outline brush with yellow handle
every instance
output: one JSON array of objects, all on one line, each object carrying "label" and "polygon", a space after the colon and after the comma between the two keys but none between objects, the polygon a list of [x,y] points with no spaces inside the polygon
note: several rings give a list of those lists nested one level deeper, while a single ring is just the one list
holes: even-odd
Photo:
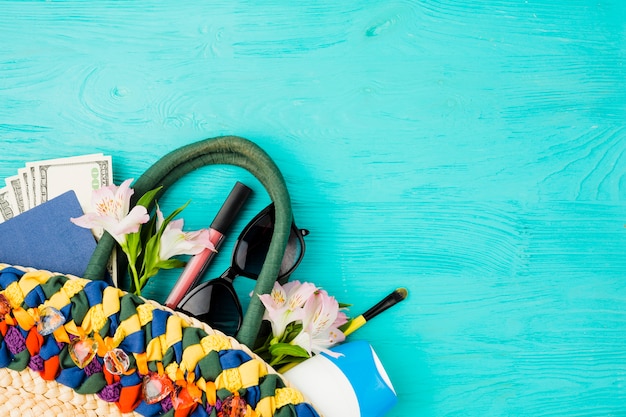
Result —
[{"label": "brush with yellow handle", "polygon": [[361,327],[366,323],[384,311],[403,300],[407,297],[408,293],[407,288],[398,288],[364,313],[352,319],[340,328],[346,337]]},{"label": "brush with yellow handle", "polygon": [[[350,320],[342,326],[341,325],[340,329],[346,337],[361,327],[376,316],[396,304],[403,300],[407,297],[408,293],[407,289],[402,287],[395,290],[384,298],[379,302],[364,313]],[[295,367],[300,362],[293,362],[282,366],[278,371],[281,374]]]}]

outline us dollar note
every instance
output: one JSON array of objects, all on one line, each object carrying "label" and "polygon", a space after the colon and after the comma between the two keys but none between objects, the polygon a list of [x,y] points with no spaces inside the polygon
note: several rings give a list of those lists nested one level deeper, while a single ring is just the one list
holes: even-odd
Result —
[{"label": "us dollar note", "polygon": [[26,168],[24,168],[26,173],[26,180],[27,184],[26,187],[29,191],[28,190],[30,205],[31,203],[31,208],[37,206],[39,203],[36,198],[35,172],[35,166],[28,166],[28,163]]},{"label": "us dollar note", "polygon": [[18,168],[18,174],[25,204],[25,209],[28,210],[34,206],[32,201],[30,197],[31,191],[29,187],[28,175],[26,168]]},{"label": "us dollar note", "polygon": [[24,198],[24,194],[22,188],[22,186],[19,175],[15,175],[5,179],[6,187],[12,195],[13,200],[14,199],[18,213],[16,214],[22,213],[27,210],[27,204]]},{"label": "us dollar note", "polygon": [[0,188],[0,222],[6,221],[12,218],[16,215],[16,210],[13,205],[11,200],[11,196],[8,187]]},{"label": "us dollar note", "polygon": [[100,154],[94,154],[75,157],[54,159],[27,163],[27,168],[34,168],[35,200],[39,205],[69,190],[74,190],[85,213],[90,210],[92,191],[112,184],[112,169],[111,157]]}]

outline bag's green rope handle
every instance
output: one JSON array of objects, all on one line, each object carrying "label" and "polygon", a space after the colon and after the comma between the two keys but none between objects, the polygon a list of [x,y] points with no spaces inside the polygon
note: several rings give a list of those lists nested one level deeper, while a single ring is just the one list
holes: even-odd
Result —
[{"label": "bag's green rope handle", "polygon": [[[196,169],[207,165],[224,164],[242,167],[254,175],[264,186],[275,206],[275,226],[269,250],[255,287],[255,294],[265,294],[270,292],[278,275],[290,231],[292,220],[291,202],[283,176],[273,160],[257,145],[246,139],[234,136],[225,136],[204,140],[181,147],[164,156],[145,172],[134,184],[133,205],[147,191],[163,186],[159,195],[184,175]],[[239,342],[253,348],[261,325],[264,308],[258,297],[252,297],[239,331],[236,337]],[[103,279],[109,257],[115,248],[115,241],[110,235],[106,234],[100,239],[83,277],[94,280]]]}]

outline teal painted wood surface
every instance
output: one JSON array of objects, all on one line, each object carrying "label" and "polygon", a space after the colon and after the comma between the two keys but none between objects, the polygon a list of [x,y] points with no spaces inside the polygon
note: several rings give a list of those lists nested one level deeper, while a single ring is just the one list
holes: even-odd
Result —
[{"label": "teal painted wood surface", "polygon": [[[360,313],[396,287],[407,286],[410,297],[351,336],[372,342],[398,391],[399,403],[388,416],[626,416],[626,175],[626,3],[620,0],[428,1],[323,1],[298,4],[284,1],[100,2],[0,2],[0,177],[10,176],[27,161],[102,151],[113,156],[116,183],[139,174],[164,153],[192,141],[223,134],[236,134],[254,140],[274,157],[287,178],[298,226],[310,229],[305,259],[292,278],[317,282]],[[184,217],[189,228],[206,227],[235,179],[247,181],[256,191],[236,229],[268,202],[257,183],[236,168],[212,167],[196,172],[174,187],[161,202],[168,210],[192,199]],[[162,302],[176,277],[166,274],[150,284],[146,294]],[[235,236],[230,236],[206,278],[224,271]]]}]

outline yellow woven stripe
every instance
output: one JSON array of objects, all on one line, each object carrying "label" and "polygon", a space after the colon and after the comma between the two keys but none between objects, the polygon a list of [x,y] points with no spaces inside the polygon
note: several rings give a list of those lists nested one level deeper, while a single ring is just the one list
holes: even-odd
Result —
[{"label": "yellow woven stripe", "polygon": [[3,291],[10,303],[12,308],[16,308],[20,307],[24,300],[25,294],[27,294],[39,285],[45,283],[51,277],[51,273],[44,271],[31,271],[24,274],[20,280],[12,283]]},{"label": "yellow woven stripe", "polygon": [[82,290],[89,281],[82,279],[68,279],[61,289],[51,296],[49,300],[45,302],[45,305],[51,306],[60,310],[71,302],[70,298]]},{"label": "yellow woven stripe", "polygon": [[60,291],[56,293],[50,298],[50,299],[44,302],[44,305],[53,307],[59,310],[63,309],[63,308],[69,304],[70,304],[70,299],[64,292]]},{"label": "yellow woven stripe", "polygon": [[264,363],[257,359],[253,359],[249,361],[244,363],[238,368],[241,375],[241,383],[243,388],[247,388],[258,385],[259,379],[266,375],[267,375],[267,369]]},{"label": "yellow woven stripe", "polygon": [[215,383],[218,390],[224,388],[232,392],[239,390],[242,386],[242,381],[241,374],[237,368],[230,368],[222,371],[217,377]]},{"label": "yellow woven stripe", "polygon": [[167,376],[173,381],[175,381],[178,379],[177,376],[178,365],[176,362],[172,362],[167,366],[165,367],[164,371]]},{"label": "yellow woven stripe", "polygon": [[136,313],[125,320],[121,322],[113,338],[113,342],[115,346],[119,345],[125,337],[141,330],[141,326],[139,318]]},{"label": "yellow woven stripe", "polygon": [[138,305],[136,309],[139,320],[141,326],[145,326],[147,324],[152,321],[153,315],[154,306],[150,305],[152,304],[144,304]]},{"label": "yellow woven stripe", "polygon": [[4,290],[4,294],[7,299],[11,305],[12,308],[15,309],[19,308],[22,304],[24,300],[24,295],[18,283],[19,282],[13,282]]},{"label": "yellow woven stripe", "polygon": [[166,336],[166,346],[169,347],[181,341],[182,341],[182,330],[184,327],[188,327],[188,324],[181,318],[172,314],[167,320],[165,336]]},{"label": "yellow woven stripe", "polygon": [[205,356],[202,346],[199,344],[195,344],[186,347],[183,353],[180,365],[181,370],[186,371],[193,371],[198,362]]},{"label": "yellow woven stripe", "polygon": [[88,334],[92,332],[98,332],[104,327],[107,322],[107,317],[104,313],[104,309],[102,304],[98,304],[90,308],[83,319],[82,326],[86,333]]},{"label": "yellow woven stripe", "polygon": [[74,320],[73,320],[66,322],[63,327],[64,327],[67,333],[77,336],[80,336],[85,333],[82,327],[77,326]]},{"label": "yellow woven stripe", "polygon": [[304,402],[304,397],[300,392],[295,389],[290,387],[276,389],[274,396],[276,402],[275,404],[277,409],[283,406],[288,404],[292,404],[296,405],[300,403]]},{"label": "yellow woven stripe", "polygon": [[267,374],[267,370],[263,362],[256,359],[253,359],[244,363],[238,367],[224,370],[222,372],[217,378],[215,382],[218,389],[225,388],[231,391],[235,391],[243,388],[247,388],[258,385],[259,379]]},{"label": "yellow woven stripe", "polygon": [[270,397],[265,397],[260,400],[257,404],[255,411],[258,416],[265,417],[273,416],[276,409],[276,399],[272,396],[268,396]]},{"label": "yellow woven stripe", "polygon": [[212,351],[220,351],[225,350],[233,348],[231,342],[225,335],[217,334],[211,334],[201,339],[200,343],[206,355]]},{"label": "yellow woven stripe", "polygon": [[67,295],[70,298],[77,294],[78,292],[82,291],[85,286],[89,281],[85,279],[81,278],[75,278],[71,279],[68,279],[63,286],[62,291],[64,291]]},{"label": "yellow woven stripe", "polygon": [[154,338],[147,344],[146,351],[148,361],[160,361],[163,357],[168,349],[168,348],[181,341],[182,341],[182,329],[188,326],[188,324],[178,316],[173,315],[168,317],[165,334],[159,336]]},{"label": "yellow woven stripe", "polygon": [[199,378],[199,379],[195,381],[196,386],[201,390],[205,392],[206,392],[207,385],[206,384],[206,380],[202,377]]},{"label": "yellow woven stripe", "polygon": [[40,284],[45,284],[52,275],[49,271],[29,271],[22,276],[19,281],[19,285],[22,291],[23,295],[27,294]]},{"label": "yellow woven stripe", "polygon": [[34,313],[33,309],[25,310],[22,308],[13,308],[13,314],[17,322],[23,329],[28,330],[35,325],[34,317]]},{"label": "yellow woven stripe", "polygon": [[151,339],[146,348],[146,353],[148,361],[161,361],[167,349],[166,343],[166,339],[165,335],[161,335],[161,336]]},{"label": "yellow woven stripe", "polygon": [[274,396],[266,397],[260,400],[257,404],[255,410],[258,416],[272,416],[277,409],[289,404],[297,405],[305,401],[303,396],[300,392],[293,388],[277,388]]},{"label": "yellow woven stripe", "polygon": [[122,291],[117,288],[111,287],[106,287],[103,292],[103,299],[102,303],[103,307],[103,311],[106,317],[109,317],[119,312],[120,308],[120,298],[123,294]]}]

